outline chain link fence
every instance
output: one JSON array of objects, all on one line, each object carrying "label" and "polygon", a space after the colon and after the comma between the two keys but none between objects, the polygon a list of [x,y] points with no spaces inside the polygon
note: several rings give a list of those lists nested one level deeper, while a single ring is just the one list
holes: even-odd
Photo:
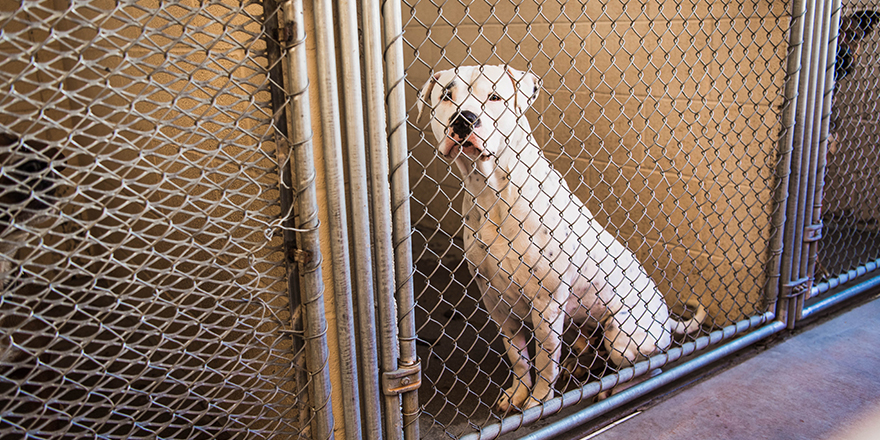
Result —
[{"label": "chain link fence", "polygon": [[[540,79],[541,93],[527,114],[537,145],[600,224],[635,254],[674,312],[682,313],[685,302],[698,301],[710,315],[700,331],[676,342],[681,343],[767,311],[773,299],[763,298],[775,195],[781,108],[790,11],[785,3],[764,1],[724,2],[498,1],[407,1],[405,8],[406,61],[412,116],[410,120],[411,170],[419,348],[426,384],[421,391],[423,434],[456,437],[516,414],[495,409],[504,389],[517,381],[505,354],[504,339],[481,297],[462,236],[472,230],[463,224],[462,200],[474,196],[451,163],[437,153],[428,118],[415,119],[417,92],[435,72],[467,65],[500,64],[532,72]],[[556,384],[558,391],[572,390],[620,370],[597,357],[586,363],[591,373],[581,379],[563,376]]]},{"label": "chain link fence", "polygon": [[[775,302],[795,303],[802,243],[781,238],[786,216],[787,179],[801,150],[785,115],[791,115],[792,41],[803,31],[801,4],[760,0],[717,1],[408,0],[381,4],[360,4],[366,94],[340,87],[347,123],[353,107],[365,109],[366,126],[323,127],[321,135],[340,130],[344,150],[361,148],[356,131],[366,131],[371,179],[340,172],[339,183],[370,186],[370,219],[366,219],[367,200],[359,200],[361,221],[342,215],[335,230],[372,234],[373,275],[354,264],[359,292],[334,291],[335,300],[354,299],[355,321],[326,326],[320,257],[308,261],[309,248],[329,226],[320,226],[308,192],[321,182],[311,154],[311,114],[335,115],[334,88],[320,88],[316,105],[309,97],[309,84],[362,71],[329,43],[310,54],[308,26],[333,22],[355,47],[354,9],[341,18],[325,3],[223,0],[171,2],[149,0],[61,2],[35,0],[0,4],[0,253],[0,436],[4,438],[312,438],[364,427],[364,437],[474,438],[498,436],[567,406],[588,403],[601,391],[757,327],[796,315]],[[606,315],[593,315],[584,335],[569,323],[560,330],[562,375],[555,382],[556,403],[524,412],[499,405],[523,378],[513,371],[507,346],[514,340],[493,320],[471,250],[488,242],[472,234],[489,223],[467,224],[469,202],[480,208],[473,185],[439,152],[429,126],[441,114],[418,94],[436,73],[471,65],[501,65],[535,74],[540,93],[525,113],[537,147],[592,218],[633,256],[675,317],[692,317],[698,303],[707,313],[697,331],[676,337],[669,348],[642,353],[636,366],[606,362],[614,345]],[[876,126],[873,115],[877,6],[861,1],[842,6],[829,139],[816,277],[826,284],[872,270],[878,262]],[[330,374],[330,365],[355,364],[325,341],[328,331],[357,341],[358,369]],[[352,408],[332,408],[330,380],[336,391],[360,391],[362,421]],[[543,350],[534,322],[519,316],[532,357]],[[387,375],[413,382],[422,369],[417,408],[412,386],[396,392]],[[334,278],[351,262],[330,253]],[[335,54],[344,75],[330,63],[305,65]],[[379,371],[363,354],[382,352]],[[363,298],[374,280],[377,305]],[[581,242],[578,246],[602,253],[603,245]],[[575,354],[583,337],[594,350]],[[551,196],[545,179],[536,197]],[[524,242],[536,246],[536,234],[526,231]],[[328,315],[345,315],[343,300]],[[537,285],[553,284],[550,272]]]},{"label": "chain link fence", "polygon": [[307,435],[306,384],[300,368],[302,345],[290,328],[297,308],[289,301],[284,249],[277,231],[282,212],[269,69],[267,22],[276,13],[255,1],[96,1],[82,2],[25,1],[0,3],[0,141],[3,294],[0,306],[0,438],[260,438]]},{"label": "chain link fence", "polygon": [[874,268],[880,256],[880,202],[878,198],[880,186],[879,160],[877,147],[879,138],[877,118],[873,109],[878,95],[877,69],[878,37],[876,30],[880,15],[880,6],[875,2],[845,2],[841,11],[840,34],[838,41],[836,77],[830,127],[823,205],[823,236],[819,243],[818,261],[816,277],[818,281],[829,281],[848,274],[864,273],[866,267]]}]

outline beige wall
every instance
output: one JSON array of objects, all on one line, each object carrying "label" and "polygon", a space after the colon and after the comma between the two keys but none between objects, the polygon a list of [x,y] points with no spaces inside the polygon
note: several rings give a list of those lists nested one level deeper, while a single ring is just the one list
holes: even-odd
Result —
[{"label": "beige wall", "polygon": [[[767,245],[776,137],[780,129],[777,120],[785,52],[786,3],[762,1],[731,5],[648,1],[604,4],[597,1],[537,4],[523,1],[516,14],[512,5],[502,0],[491,10],[485,1],[468,2],[467,14],[458,3],[443,3],[442,12],[430,2],[419,2],[406,28],[409,104],[414,106],[417,91],[432,72],[458,65],[508,63],[515,68],[531,70],[542,79],[543,90],[529,118],[543,150],[594,214],[633,249],[671,302],[695,295],[709,307],[716,324],[723,325],[754,313],[760,302]],[[438,226],[449,234],[460,235],[460,182],[451,168],[433,151],[430,133],[421,132],[427,118],[417,121],[413,110],[409,135],[413,155],[414,217],[419,227],[429,230]]]}]

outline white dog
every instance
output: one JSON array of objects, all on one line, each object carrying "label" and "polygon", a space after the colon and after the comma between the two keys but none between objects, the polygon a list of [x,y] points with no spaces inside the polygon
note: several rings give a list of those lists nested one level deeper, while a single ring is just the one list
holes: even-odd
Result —
[{"label": "white dog", "polygon": [[[672,333],[690,333],[699,327],[706,314],[700,306],[692,319],[682,322],[670,318],[668,308],[660,291],[632,254],[597,222],[584,204],[573,195],[560,174],[554,170],[534,140],[524,111],[533,103],[539,91],[537,76],[503,66],[466,66],[437,73],[426,82],[419,95],[418,110],[422,112],[423,101],[430,103],[432,128],[439,153],[457,166],[466,188],[462,211],[465,223],[463,237],[466,260],[480,288],[483,301],[494,321],[500,326],[516,380],[503,394],[496,406],[501,410],[530,408],[551,397],[560,369],[561,342],[565,318],[579,326],[603,324],[605,345],[612,363],[622,368],[670,347]],[[529,330],[524,323],[531,323],[537,344],[534,366],[538,376],[533,385],[528,350]],[[576,351],[584,351],[589,343],[583,331],[575,344]]]}]

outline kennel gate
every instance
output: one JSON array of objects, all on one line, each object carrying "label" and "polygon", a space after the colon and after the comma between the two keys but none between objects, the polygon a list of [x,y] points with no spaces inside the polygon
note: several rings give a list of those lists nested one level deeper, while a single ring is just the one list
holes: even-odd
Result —
[{"label": "kennel gate", "polygon": [[[871,280],[832,296],[824,293],[875,269],[876,180],[875,121],[871,114],[875,36],[867,37],[853,77],[835,86],[832,72],[840,18],[873,5],[818,1],[669,2],[431,1],[306,2],[110,0],[86,2],[25,1],[0,7],[0,127],[26,140],[2,148],[4,196],[2,258],[14,267],[4,275],[0,433],[5,437],[330,438],[336,429],[351,438],[494,438],[572,405],[585,406],[577,413],[529,435],[545,439],[864,290]],[[521,414],[501,414],[491,408],[501,389],[511,382],[499,335],[479,300],[462,256],[460,199],[466,190],[423,132],[428,120],[415,118],[416,93],[430,74],[459,64],[504,63],[539,75],[543,92],[528,115],[545,153],[592,212],[633,250],[677,310],[689,298],[709,306],[712,318],[703,329],[651,359],[650,368],[666,364],[666,372],[600,404],[586,405],[597,392],[650,369],[647,362],[619,370],[601,364],[604,376],[559,382],[560,396]],[[33,200],[57,196],[59,211],[40,222],[26,221]],[[49,165],[35,174],[51,188],[32,188],[17,167],[36,158]],[[840,108],[835,151],[828,151],[829,117]],[[25,142],[54,144],[61,152],[49,154]],[[27,202],[5,202],[25,190]]]},{"label": "kennel gate", "polygon": [[[0,122],[3,134],[22,138],[3,147],[3,260],[10,268],[3,273],[2,315],[3,353],[0,363],[0,438],[238,438],[311,437],[329,417],[329,388],[323,303],[311,295],[298,298],[298,278],[316,280],[316,224],[305,204],[307,190],[292,196],[287,156],[290,146],[308,142],[303,131],[288,134],[285,111],[299,97],[283,93],[282,62],[293,57],[282,53],[277,31],[278,4],[270,1],[163,2],[151,0],[101,1],[6,1],[0,7]],[[40,222],[28,221],[39,202],[55,196],[59,203]],[[292,202],[298,203],[298,219],[289,214]],[[292,231],[301,232],[297,248]]]}]

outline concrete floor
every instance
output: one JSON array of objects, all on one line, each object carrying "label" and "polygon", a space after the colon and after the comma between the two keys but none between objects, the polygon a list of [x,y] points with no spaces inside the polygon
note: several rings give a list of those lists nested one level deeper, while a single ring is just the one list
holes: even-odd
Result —
[{"label": "concrete floor", "polygon": [[570,432],[559,439],[630,440],[725,440],[786,439],[853,440],[880,439],[880,300],[875,299],[788,335],[759,353],[745,354],[742,362],[730,362],[729,367],[629,412],[613,415],[618,420],[606,419],[607,427],[592,433],[588,431]]}]

